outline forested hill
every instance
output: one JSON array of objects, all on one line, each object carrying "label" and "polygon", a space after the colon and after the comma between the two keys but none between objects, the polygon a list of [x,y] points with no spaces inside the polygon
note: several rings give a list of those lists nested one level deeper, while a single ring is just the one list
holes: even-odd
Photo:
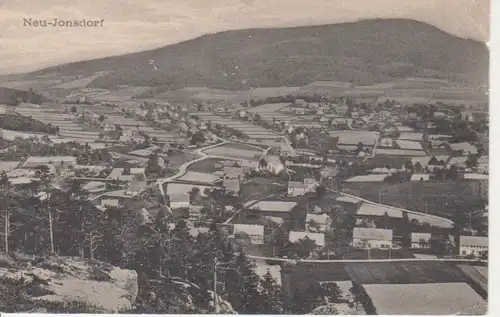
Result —
[{"label": "forested hill", "polygon": [[16,105],[20,102],[27,102],[36,104],[40,104],[43,100],[42,96],[31,91],[27,91],[0,87],[0,104],[12,105]]},{"label": "forested hill", "polygon": [[350,81],[361,84],[386,81],[391,79],[411,76],[438,77],[478,84],[486,84],[488,76],[488,51],[486,46],[482,43],[453,36],[427,24],[403,19],[367,20],[351,23],[317,26],[269,29],[253,29],[230,31],[207,35],[177,44],[133,54],[67,64],[36,72],[40,74],[55,71],[70,75],[110,70],[114,72],[96,79],[92,86],[108,88],[121,84],[144,86],[209,85],[215,88],[238,89],[254,86],[300,86],[316,80]]}]

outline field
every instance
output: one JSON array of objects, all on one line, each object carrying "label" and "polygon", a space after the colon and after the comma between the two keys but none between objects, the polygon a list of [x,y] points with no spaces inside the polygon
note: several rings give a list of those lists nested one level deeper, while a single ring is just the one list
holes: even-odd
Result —
[{"label": "field", "polygon": [[197,112],[196,115],[202,120],[206,122],[210,121],[214,125],[219,124],[223,126],[237,130],[246,135],[252,139],[261,139],[274,140],[280,137],[277,133],[259,126],[254,125],[250,123],[236,120],[237,119],[223,117],[215,115],[211,113],[205,112]]},{"label": "field", "polygon": [[213,173],[220,170],[221,168],[216,167],[217,163],[220,163],[226,160],[222,159],[212,158],[208,158],[194,163],[190,165],[187,169],[189,171],[198,172],[209,173]]},{"label": "field", "polygon": [[60,84],[53,87],[51,88],[56,89],[76,89],[83,88],[87,87],[90,83],[101,75],[96,75],[92,76],[81,78],[67,82],[64,82]]},{"label": "field", "polygon": [[378,133],[374,132],[366,131],[357,131],[348,130],[344,131],[330,131],[329,134],[331,138],[339,137],[338,144],[351,145],[356,145],[361,142],[365,145],[370,145],[368,146],[374,145],[378,138]]},{"label": "field", "polygon": [[443,262],[430,262],[420,261],[418,262],[388,262],[346,263],[346,269],[353,281],[360,284],[390,284],[437,283],[464,282],[463,274],[455,267]]},{"label": "field", "polygon": [[195,187],[199,188],[201,196],[206,197],[205,190],[208,190],[213,188],[213,186],[209,186],[195,185],[190,184],[170,183],[164,183],[163,186],[164,192],[165,190],[166,195],[176,195],[185,194],[189,192]]},{"label": "field", "polygon": [[248,109],[248,112],[257,113],[261,114],[264,113],[273,113],[289,106],[291,105],[288,103],[273,103],[271,104],[266,104],[255,107]]},{"label": "field", "polygon": [[90,129],[79,124],[80,123],[73,122],[76,120],[73,115],[64,112],[64,107],[57,105],[45,105],[43,109],[36,109],[24,107],[17,107],[16,112],[24,116],[31,116],[33,119],[38,120],[44,123],[59,127],[59,135],[62,140],[74,141],[83,143],[84,142],[92,143],[99,139],[99,132],[95,131],[89,131]]},{"label": "field", "polygon": [[402,249],[395,249],[391,250],[389,256],[389,250],[385,250],[375,249],[370,250],[370,254],[368,258],[368,250],[351,249],[353,250],[343,251],[341,258],[344,259],[350,259],[354,260],[363,259],[390,259],[388,258],[397,259],[405,259],[413,257],[411,253],[406,250]]},{"label": "field", "polygon": [[416,182],[396,184],[396,185],[384,182],[374,183],[343,183],[343,190],[354,195],[376,202],[381,198],[381,203],[387,205],[439,216],[449,218],[456,212],[457,208],[468,206],[473,209],[482,200],[472,192],[472,187],[470,182],[430,182]]},{"label": "field", "polygon": [[256,148],[241,144],[231,143],[229,144],[225,144],[208,149],[203,151],[205,154],[210,155],[216,156],[227,157],[238,159],[254,160],[256,161],[261,157],[262,151]]}]

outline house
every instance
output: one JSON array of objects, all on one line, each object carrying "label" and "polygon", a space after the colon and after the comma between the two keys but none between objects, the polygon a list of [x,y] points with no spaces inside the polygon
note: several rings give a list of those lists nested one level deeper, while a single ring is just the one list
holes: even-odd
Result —
[{"label": "house", "polygon": [[119,205],[119,200],[117,199],[105,199],[101,200],[101,206],[106,207],[118,207]]},{"label": "house", "polygon": [[238,113],[238,117],[241,118],[246,118],[247,116],[247,112],[244,110],[240,110]]},{"label": "house", "polygon": [[335,106],[334,112],[335,110],[335,113],[341,116],[345,116],[349,113],[348,112],[349,107],[346,105],[340,105],[336,107]]},{"label": "house", "polygon": [[189,193],[175,193],[177,194],[172,194],[168,195],[170,208],[172,209],[189,208],[190,204],[190,200]]},{"label": "house", "polygon": [[317,232],[324,232],[331,228],[330,227],[332,223],[332,220],[330,216],[325,213],[321,214],[312,214],[308,213],[306,216],[306,227],[308,231]]},{"label": "house", "polygon": [[259,201],[248,208],[253,212],[262,214],[264,216],[279,217],[285,219],[291,219],[291,213],[292,209],[296,207],[298,203],[291,201]]},{"label": "house", "polygon": [[380,140],[380,146],[385,147],[393,147],[394,143],[392,139],[388,138],[384,138]]},{"label": "house", "polygon": [[460,143],[448,143],[448,145],[453,154],[458,155],[462,155],[467,156],[471,154],[477,154],[478,152],[477,148],[469,143],[467,142],[462,142]]},{"label": "house", "polygon": [[480,256],[484,256],[488,254],[488,237],[478,236],[459,236],[459,249],[460,255],[464,256],[469,255]]},{"label": "house", "polygon": [[73,156],[46,156],[42,157],[36,156],[30,156],[25,162],[22,167],[25,168],[35,168],[41,165],[52,165],[57,167],[65,165],[73,166],[77,164],[77,159]]},{"label": "house", "polygon": [[417,233],[413,232],[412,234],[411,232],[411,248],[417,249],[421,249],[430,248],[431,246],[430,242],[431,238],[431,233]]},{"label": "house", "polygon": [[227,178],[223,180],[223,185],[225,189],[226,193],[230,193],[234,195],[239,195],[241,190],[240,185],[240,180],[238,179],[229,179]]},{"label": "house", "polygon": [[353,230],[353,236],[352,245],[356,247],[368,248],[381,249],[387,249],[392,248],[393,231],[388,229],[366,228],[355,227]]},{"label": "house", "polygon": [[143,179],[145,176],[145,168],[131,168],[127,169],[123,168],[114,168],[108,176],[107,179],[110,180],[117,180],[126,182],[130,182],[135,179]]},{"label": "house", "polygon": [[234,228],[233,232],[235,235],[239,233],[243,233],[248,235],[250,238],[250,242],[253,244],[263,244],[264,242],[264,226],[260,225],[240,224],[234,224]]},{"label": "house", "polygon": [[446,116],[447,115],[443,112],[439,111],[440,112],[434,112],[434,118],[439,119],[445,118]]},{"label": "house", "polygon": [[304,195],[307,191],[308,193],[308,185],[304,184],[300,182],[293,181],[289,181],[288,184],[288,196],[296,197]]},{"label": "house", "polygon": [[199,125],[198,129],[199,127],[199,130],[207,130],[208,128],[206,123],[204,122],[203,122]]},{"label": "house", "polygon": [[204,206],[193,205],[191,204],[190,203],[188,212],[189,216],[189,220],[193,222],[199,221],[201,219],[202,215],[202,211],[204,207]]},{"label": "house", "polygon": [[324,247],[325,245],[325,235],[322,233],[303,232],[295,231],[290,231],[289,236],[289,240],[291,243],[295,243],[306,238],[307,238],[315,242],[315,244],[319,247]]},{"label": "house", "polygon": [[296,109],[295,112],[296,115],[305,115],[306,111],[304,108],[298,108],[300,109]]}]

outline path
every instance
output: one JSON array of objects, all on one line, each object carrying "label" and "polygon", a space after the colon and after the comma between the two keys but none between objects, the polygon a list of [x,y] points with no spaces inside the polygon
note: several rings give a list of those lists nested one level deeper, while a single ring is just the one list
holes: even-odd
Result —
[{"label": "path", "polygon": [[306,259],[300,260],[287,259],[283,258],[263,257],[257,256],[247,255],[248,258],[256,260],[267,260],[283,262],[292,263],[360,263],[367,262],[371,263],[376,262],[458,262],[477,263],[481,263],[486,264],[489,262],[485,260],[469,259],[420,259],[416,258],[396,259],[351,259],[329,260],[310,260]]}]

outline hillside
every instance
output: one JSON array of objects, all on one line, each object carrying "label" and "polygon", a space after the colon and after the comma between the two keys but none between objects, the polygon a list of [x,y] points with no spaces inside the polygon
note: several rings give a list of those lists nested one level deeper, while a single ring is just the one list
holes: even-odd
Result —
[{"label": "hillside", "polygon": [[[139,86],[164,86],[170,88],[187,85],[196,86],[208,85],[214,88],[231,89],[240,89],[252,86],[299,86],[318,80],[351,81],[360,84],[383,82],[397,78],[412,76],[439,77],[476,85],[487,83],[488,73],[488,52],[485,45],[476,41],[460,39],[429,25],[411,20],[393,19],[389,20],[368,20],[357,22],[331,25],[272,29],[254,29],[230,31],[207,35],[181,43],[152,50],[127,55],[67,64],[32,73],[37,75],[55,72],[67,75],[79,74],[90,75],[97,71],[110,70],[115,71],[95,79],[90,86],[112,88],[120,84]],[[153,66],[149,60],[154,60]]]}]

